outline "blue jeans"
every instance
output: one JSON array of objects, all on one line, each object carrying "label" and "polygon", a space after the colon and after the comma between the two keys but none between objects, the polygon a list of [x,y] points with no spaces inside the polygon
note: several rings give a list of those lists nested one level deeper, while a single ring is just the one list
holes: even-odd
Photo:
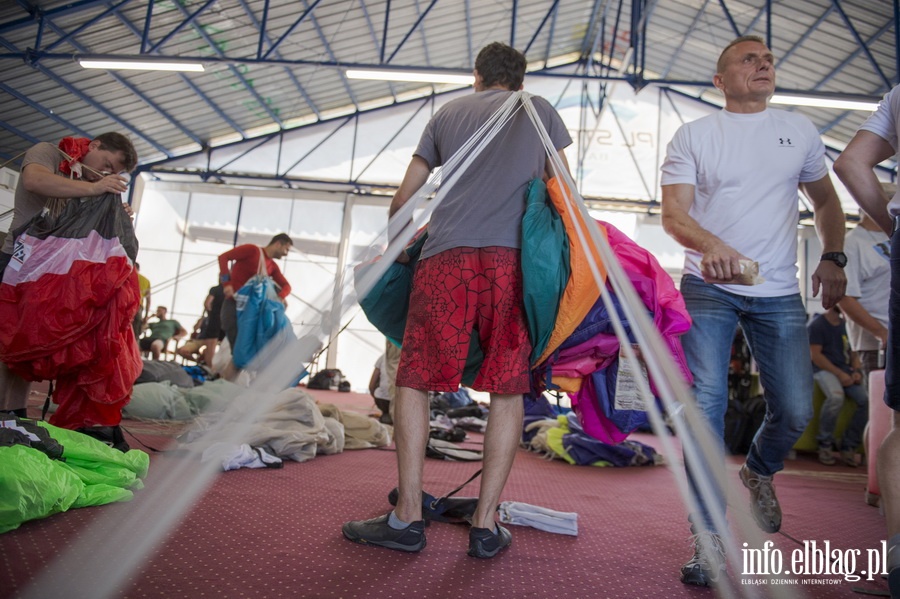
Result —
[{"label": "blue jeans", "polygon": [[841,450],[854,450],[861,444],[863,430],[868,420],[868,394],[863,384],[856,384],[843,388],[837,376],[828,371],[821,370],[814,373],[814,380],[825,395],[825,400],[820,411],[818,444],[834,445],[833,435],[837,419],[843,407],[845,398],[853,401],[857,407],[850,422],[843,433]]},{"label": "blue jeans", "polygon": [[891,256],[890,260],[891,274],[889,305],[889,330],[885,364],[885,391],[884,402],[895,411],[900,411],[900,233],[896,232],[891,236]]},{"label": "blue jeans", "polygon": [[[754,437],[747,459],[748,468],[757,474],[770,476],[784,468],[783,460],[805,429],[812,416],[812,371],[806,326],[806,313],[799,294],[776,297],[748,297],[727,292],[692,275],[684,275],[680,289],[693,322],[691,329],[682,337],[682,345],[694,380],[692,389],[699,409],[716,437],[721,440],[724,435],[724,418],[728,402],[728,387],[727,378],[732,345],[737,326],[741,327],[759,369],[767,407],[764,421]],[[712,470],[704,464],[687,463],[689,477],[708,474]],[[709,529],[714,530],[708,509],[698,496],[702,518]],[[725,500],[723,491],[718,489],[719,505],[724,513]]]}]

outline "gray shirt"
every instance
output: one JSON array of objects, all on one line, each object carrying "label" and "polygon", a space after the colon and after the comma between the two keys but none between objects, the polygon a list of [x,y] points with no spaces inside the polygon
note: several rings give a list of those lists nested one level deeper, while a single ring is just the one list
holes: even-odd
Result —
[{"label": "gray shirt", "polygon": [[[497,246],[521,248],[521,224],[525,209],[525,191],[530,180],[543,176],[546,162],[546,153],[535,128],[521,105],[514,115],[449,192],[432,216],[422,257],[427,257],[455,247],[476,247]],[[507,99],[512,92],[501,90],[486,90],[455,99],[443,106],[428,123],[415,152],[433,169],[447,161]],[[541,97],[532,96],[533,103],[556,149],[567,147],[572,141],[562,120],[550,104]]]},{"label": "gray shirt", "polygon": [[[23,177],[20,176],[15,190],[14,201],[13,218],[10,227],[10,232],[7,236],[2,247],[2,253],[12,254],[14,242],[13,232],[30,221],[34,216],[41,212],[50,198],[29,192],[24,188]],[[22,164],[21,170],[24,171],[25,167],[33,163],[42,165],[55,174],[60,175],[59,165],[63,158],[57,147],[50,143],[40,142],[26,151]]]}]

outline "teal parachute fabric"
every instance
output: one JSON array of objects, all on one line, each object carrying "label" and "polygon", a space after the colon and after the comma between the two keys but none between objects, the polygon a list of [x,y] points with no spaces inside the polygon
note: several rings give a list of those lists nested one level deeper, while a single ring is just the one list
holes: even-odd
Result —
[{"label": "teal parachute fabric", "polygon": [[[427,236],[427,226],[419,230],[404,250],[409,258],[409,262],[402,264],[398,262],[392,263],[364,297],[358,298],[361,308],[371,323],[394,344],[401,348],[407,317],[414,270]],[[474,381],[484,357],[477,335],[472,335],[471,341],[462,379],[463,385],[471,385]],[[357,282],[382,257],[378,257],[373,260],[358,265],[353,273]]]},{"label": "teal parachute fabric", "polygon": [[539,179],[534,179],[528,186],[526,198],[526,211],[523,218],[521,260],[523,279],[523,295],[526,318],[533,349],[531,356],[532,365],[543,354],[554,328],[557,318],[561,299],[570,275],[570,261],[568,239],[562,219],[550,202],[546,185]]},{"label": "teal parachute fabric", "polygon": [[[360,305],[370,322],[395,345],[401,346],[407,318],[414,268],[427,236],[427,230],[423,227],[412,239],[405,250],[410,262],[402,264],[396,261],[390,265],[382,276],[372,287],[366,296],[359,298]],[[374,260],[358,265],[353,273],[358,282],[363,275],[382,258],[378,257]]]},{"label": "teal parachute fabric", "polygon": [[[290,322],[285,313],[284,305],[277,295],[273,281],[269,276],[255,275],[235,295],[237,312],[238,333],[232,353],[234,364],[239,368],[246,368],[264,347],[270,356],[287,341],[288,336],[293,335]],[[269,343],[281,335],[283,343]]]}]

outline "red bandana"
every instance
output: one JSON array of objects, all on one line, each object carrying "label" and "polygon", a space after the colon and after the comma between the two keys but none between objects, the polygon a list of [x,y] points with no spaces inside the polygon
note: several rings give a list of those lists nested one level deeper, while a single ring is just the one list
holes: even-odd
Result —
[{"label": "red bandana", "polygon": [[[88,152],[88,147],[91,142],[89,138],[83,138],[65,137],[59,142],[58,147],[63,153],[69,157],[60,162],[59,169],[64,175],[71,175],[73,165],[81,160]],[[80,177],[77,171],[73,176]]]}]

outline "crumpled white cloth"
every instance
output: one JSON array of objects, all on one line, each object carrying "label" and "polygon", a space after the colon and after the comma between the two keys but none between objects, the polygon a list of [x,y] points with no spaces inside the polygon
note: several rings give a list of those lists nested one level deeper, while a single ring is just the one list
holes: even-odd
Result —
[{"label": "crumpled white cloth", "polygon": [[241,468],[262,468],[269,467],[269,464],[282,464],[281,458],[270,454],[264,449],[260,447],[254,448],[247,444],[238,445],[221,442],[217,442],[211,445],[203,452],[201,461],[217,460],[221,461],[224,472]]},{"label": "crumpled white cloth", "polygon": [[561,512],[542,507],[519,502],[505,501],[498,506],[501,523],[528,526],[548,532],[573,536],[577,536],[577,513],[569,512]]}]

